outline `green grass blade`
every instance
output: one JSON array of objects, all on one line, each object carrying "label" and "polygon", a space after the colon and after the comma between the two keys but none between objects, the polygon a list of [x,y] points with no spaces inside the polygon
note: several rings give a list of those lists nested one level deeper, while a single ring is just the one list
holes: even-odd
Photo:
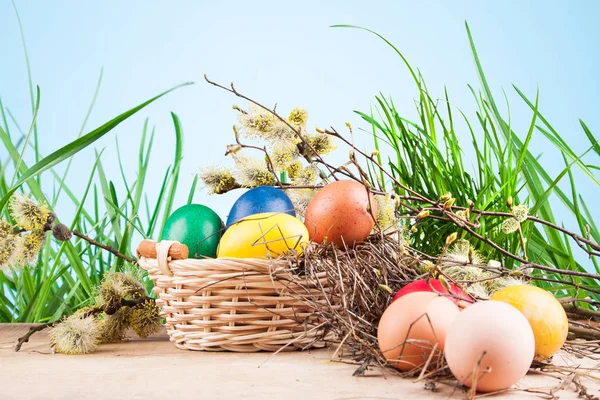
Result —
[{"label": "green grass blade", "polygon": [[195,194],[198,180],[198,175],[195,175],[191,185],[190,190],[188,195],[187,204],[192,204],[194,195]]},{"label": "green grass blade", "polygon": [[[16,163],[15,170],[11,183],[11,187],[13,185],[17,177],[19,169],[23,159],[23,156],[25,152],[34,128],[36,124],[39,109],[40,101],[40,89],[38,85],[36,88],[36,97],[32,121],[29,129],[24,141],[23,146],[18,159]],[[36,151],[36,157],[37,155],[37,148]]]},{"label": "green grass blade", "polygon": [[127,111],[80,138],[64,146],[38,162],[26,171],[19,180],[0,200],[0,210],[3,210],[11,195],[24,183],[30,179],[79,152],[99,139],[129,117],[156,100],[172,91],[192,83],[184,83],[168,90]]},{"label": "green grass blade", "polygon": [[[95,105],[96,101],[100,88],[102,80],[103,74],[103,68],[101,68],[100,73],[93,96],[92,97],[91,103],[84,118],[79,132],[77,137],[81,137],[87,124],[87,122]],[[69,158],[68,162],[62,177],[61,181],[65,181],[71,166],[73,158]],[[58,190],[56,194],[53,199],[52,205],[55,206],[61,193],[62,189],[67,187],[64,185],[60,185]]]},{"label": "green grass blade", "polygon": [[169,216],[170,216],[177,187],[182,157],[183,137],[182,129],[180,119],[175,113],[171,113],[174,125],[176,138],[176,145],[174,163],[172,175],[170,181],[170,186],[166,196],[166,201],[163,213],[163,219],[160,229],[161,233]]}]

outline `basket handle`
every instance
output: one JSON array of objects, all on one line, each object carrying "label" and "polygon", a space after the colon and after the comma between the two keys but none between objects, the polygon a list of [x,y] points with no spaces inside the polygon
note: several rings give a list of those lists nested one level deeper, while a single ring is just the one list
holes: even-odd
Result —
[{"label": "basket handle", "polygon": [[162,274],[171,276],[173,274],[168,265],[170,260],[185,259],[188,257],[188,249],[186,245],[184,245],[177,241],[172,241],[164,240],[157,243],[150,240],[144,240],[138,245],[137,252],[138,257],[152,258],[156,258],[158,266]]},{"label": "basket handle", "polygon": [[[157,259],[157,243],[151,240],[142,240],[138,246],[136,251],[138,258],[141,256],[148,258]],[[178,242],[177,242],[171,246],[169,250],[169,257],[174,260],[180,260],[188,258],[189,254],[189,251],[187,246]]]},{"label": "basket handle", "polygon": [[169,275],[169,276],[173,275],[173,274],[169,267],[168,263],[172,259],[169,255],[169,249],[174,245],[180,243],[176,241],[172,241],[164,240],[156,243],[157,261],[158,266],[161,271],[164,275]]}]

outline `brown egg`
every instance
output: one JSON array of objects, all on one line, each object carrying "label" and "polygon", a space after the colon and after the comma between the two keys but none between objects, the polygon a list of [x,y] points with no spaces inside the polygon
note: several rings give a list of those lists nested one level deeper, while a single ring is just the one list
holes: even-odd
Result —
[{"label": "brown egg", "polygon": [[439,360],[443,353],[446,339],[446,334],[453,321],[460,313],[458,306],[447,298],[431,292],[413,292],[401,297],[392,303],[385,311],[380,320],[378,327],[378,345],[384,356],[395,368],[404,371],[423,368],[431,355],[430,367],[434,367]]},{"label": "brown egg", "polygon": [[[310,239],[318,243],[322,243],[326,240],[342,247],[350,247],[365,240],[372,230],[374,225],[374,219],[377,214],[377,208],[375,200],[372,194],[367,192],[366,188],[361,184],[355,181],[344,180],[331,183],[320,189],[310,202],[305,213],[305,224],[309,232]],[[372,213],[367,212],[370,204]]]},{"label": "brown egg", "polygon": [[476,390],[482,392],[489,392],[507,389],[520,380],[527,372],[534,357],[535,342],[532,329],[527,319],[518,309],[508,304],[498,301],[491,300],[476,303],[463,310],[452,324],[448,332],[445,345],[445,357],[451,371],[458,380],[465,385],[471,387],[475,384],[474,377],[476,377]]}]

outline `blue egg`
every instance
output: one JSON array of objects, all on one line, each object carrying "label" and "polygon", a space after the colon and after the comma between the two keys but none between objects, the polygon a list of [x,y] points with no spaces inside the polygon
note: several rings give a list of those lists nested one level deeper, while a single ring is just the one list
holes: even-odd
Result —
[{"label": "blue egg", "polygon": [[228,226],[248,216],[255,214],[269,212],[281,212],[296,217],[293,204],[288,196],[280,189],[269,186],[261,186],[252,189],[243,194],[234,204],[227,219],[226,225]]}]

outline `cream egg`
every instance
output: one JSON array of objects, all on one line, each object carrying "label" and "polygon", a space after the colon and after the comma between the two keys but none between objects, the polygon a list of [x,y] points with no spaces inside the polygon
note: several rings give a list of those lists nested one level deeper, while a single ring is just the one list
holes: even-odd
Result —
[{"label": "cream egg", "polygon": [[476,390],[482,392],[489,392],[507,389],[519,381],[527,372],[534,358],[535,341],[531,327],[528,321],[519,310],[508,304],[502,302],[490,300],[476,303],[463,310],[456,318],[448,330],[445,345],[445,355],[449,368],[457,379],[466,386],[471,387],[476,383]]}]

